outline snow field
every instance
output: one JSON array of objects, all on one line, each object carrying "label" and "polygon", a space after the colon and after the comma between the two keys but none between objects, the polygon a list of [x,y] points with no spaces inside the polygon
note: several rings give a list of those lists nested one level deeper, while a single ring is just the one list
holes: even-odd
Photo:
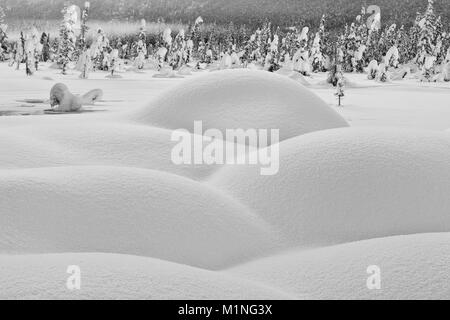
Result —
[{"label": "snow field", "polygon": [[[2,289],[0,293],[0,299],[38,299],[51,300],[55,299],[108,300],[122,299],[139,300],[165,300],[169,299],[184,300],[203,300],[207,299],[228,300],[253,299],[262,300],[297,299],[297,296],[288,294],[260,283],[233,276],[149,258],[112,254],[89,254],[54,254],[10,256],[0,255],[0,266],[2,282]],[[69,291],[65,285],[69,276],[66,272],[68,266],[81,266],[81,290]]]},{"label": "snow field", "polygon": [[288,78],[262,71],[254,71],[238,69],[214,72],[187,80],[165,92],[148,105],[130,113],[130,118],[140,123],[173,130],[182,129],[193,131],[194,121],[202,121],[205,129],[218,129],[224,132],[228,129],[280,129],[280,137],[281,141],[310,132],[321,130],[348,126],[347,122],[315,95],[303,86]]},{"label": "snow field", "polygon": [[424,131],[344,128],[313,133],[285,141],[280,144],[280,174],[273,176],[261,176],[254,166],[229,166],[222,169],[209,181],[249,207],[272,226],[276,226],[293,244],[306,247],[320,246],[389,236],[433,232],[450,232],[450,198],[448,192],[450,185],[450,141],[444,134]]},{"label": "snow field", "polygon": [[[152,79],[152,73],[127,73],[125,78],[106,81],[101,73],[92,74],[91,80],[79,81],[74,73],[64,77],[44,68],[45,77],[23,78],[23,74],[8,71],[12,77],[1,77],[0,85],[9,89],[2,97],[0,110],[42,109],[49,106],[24,104],[23,99],[47,99],[50,88],[57,82],[65,81],[72,92],[82,94],[94,88],[102,88],[106,96],[87,113],[55,116],[0,117],[0,151],[0,178],[0,298],[58,298],[187,299],[370,298],[448,298],[449,235],[450,143],[446,130],[450,125],[446,102],[448,88],[441,84],[418,84],[407,79],[401,83],[381,84],[362,79],[362,75],[348,75],[354,86],[348,89],[343,108],[337,109],[333,90],[322,85],[324,74],[313,75],[306,84],[314,93],[302,86],[303,77],[290,80],[288,75],[275,75],[260,71],[230,70],[197,75],[184,79]],[[282,129],[280,174],[272,177],[261,177],[259,167],[174,166],[170,158],[172,129],[191,129],[196,120],[202,120],[206,129],[269,128]],[[83,290],[72,293],[65,288],[67,265],[81,265]],[[377,264],[382,270],[382,291],[368,291],[366,268]]]}]

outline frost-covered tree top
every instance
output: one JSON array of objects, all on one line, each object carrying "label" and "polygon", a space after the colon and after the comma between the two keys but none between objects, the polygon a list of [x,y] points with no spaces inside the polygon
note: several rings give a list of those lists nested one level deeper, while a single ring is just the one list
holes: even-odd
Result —
[{"label": "frost-covered tree top", "polygon": [[5,23],[5,19],[6,15],[4,10],[1,5],[0,8],[0,34],[1,32],[5,33],[7,28],[7,25]]}]

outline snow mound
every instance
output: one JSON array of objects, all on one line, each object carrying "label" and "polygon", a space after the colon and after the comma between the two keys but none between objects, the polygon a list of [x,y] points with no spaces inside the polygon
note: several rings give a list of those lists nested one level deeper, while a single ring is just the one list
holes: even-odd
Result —
[{"label": "snow mound", "polygon": [[249,207],[297,245],[306,246],[328,245],[381,237],[429,232],[450,232],[450,198],[448,194],[450,187],[450,139],[444,134],[438,132],[377,129],[354,129],[346,128],[313,133],[280,143],[280,172],[274,176],[260,176],[260,168],[253,166],[227,166],[212,177],[211,182]]},{"label": "snow mound", "polygon": [[201,180],[218,170],[221,166],[195,165],[174,165],[171,160],[171,152],[176,143],[171,141],[171,131],[147,126],[123,123],[111,121],[107,122],[99,120],[87,121],[68,127],[65,121],[57,123],[35,119],[33,126],[26,122],[17,126],[12,126],[5,130],[0,130],[0,149],[9,151],[0,154],[0,168],[30,168],[64,166],[80,166],[78,165],[133,167],[164,171],[197,180]]},{"label": "snow mound", "polygon": [[[306,295],[312,299],[325,300],[361,299],[408,300],[450,299],[449,277],[450,255],[450,232],[441,234],[426,234],[377,239],[306,251],[299,250],[278,256],[274,256],[234,268],[229,273],[241,276],[246,279],[260,281],[291,294],[299,296]],[[380,271],[381,290],[368,290],[367,281],[374,271]]]},{"label": "snow mound", "polygon": [[28,136],[22,132],[15,132],[11,129],[4,130],[0,129],[0,150],[5,151],[0,153],[0,169],[25,168],[48,166],[63,166],[69,162],[81,162],[83,158],[80,154],[66,149],[65,147],[53,142],[39,139],[32,135]]},{"label": "snow mound", "polygon": [[[107,166],[132,167],[164,171],[197,180],[204,180],[221,168],[221,165],[175,165],[171,159],[172,150],[176,143],[171,141],[172,131],[153,127],[124,122],[106,121],[100,119],[86,120],[74,126],[67,126],[67,122],[62,119],[57,123],[48,121],[48,118],[38,118],[31,124],[25,121],[16,126],[11,126],[4,130],[0,129],[0,150],[9,150],[0,154],[0,168],[7,169],[71,166]],[[205,146],[209,143],[204,141]]]},{"label": "snow mound", "polygon": [[[135,300],[203,300],[207,299],[224,300],[245,300],[254,299],[261,300],[284,299],[292,299],[293,297],[276,290],[257,283],[222,274],[148,258],[109,254],[62,254],[58,255],[0,256],[0,288],[0,299],[24,299],[53,300],[57,299],[106,300],[126,299]],[[81,273],[81,290],[71,291],[67,289],[67,281],[71,274],[66,273],[69,266],[79,266]]]},{"label": "snow mound", "polygon": [[173,130],[182,129],[193,130],[194,121],[203,121],[203,129],[220,129],[223,133],[227,129],[280,129],[280,139],[285,140],[303,134],[315,131],[334,128],[347,127],[347,122],[337,113],[313,93],[298,83],[286,77],[263,71],[254,71],[242,69],[213,72],[189,79],[169,90],[145,107],[133,111],[131,118],[142,123]]},{"label": "snow mound", "polygon": [[156,171],[131,168],[99,167],[69,167],[17,170],[0,170],[0,254],[60,253],[71,252],[97,252],[127,254],[151,257],[204,268],[213,269],[233,264],[270,251],[273,246],[272,232],[263,221],[252,214],[244,207],[215,189],[181,177]]}]

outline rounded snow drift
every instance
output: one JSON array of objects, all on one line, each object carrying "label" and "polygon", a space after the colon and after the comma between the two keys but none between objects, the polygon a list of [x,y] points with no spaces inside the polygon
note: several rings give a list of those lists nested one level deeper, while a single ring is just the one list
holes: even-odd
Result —
[{"label": "rounded snow drift", "polygon": [[[1,271],[0,276],[0,299],[38,299],[50,300],[71,299],[89,300],[93,299],[124,300],[179,300],[226,299],[232,300],[251,299],[259,300],[292,299],[293,297],[280,291],[261,284],[236,277],[154,259],[142,257],[112,254],[83,254],[56,254],[13,256],[0,256]],[[66,288],[65,284],[69,275],[65,272],[69,266],[79,266],[82,274],[81,290],[70,291]]]},{"label": "rounded snow drift", "polygon": [[211,182],[221,188],[252,209],[288,238],[291,243],[304,246],[327,245],[390,236],[430,232],[450,232],[450,198],[448,194],[450,187],[450,140],[445,134],[421,131],[374,129],[352,129],[348,128],[317,132],[280,143],[280,172],[273,176],[261,176],[259,166],[227,166],[212,177]]},{"label": "rounded snow drift", "polygon": [[0,254],[9,253],[27,254],[36,253],[98,252],[136,255],[150,257],[210,269],[214,269],[235,264],[256,255],[263,254],[272,247],[271,230],[266,223],[229,197],[212,188],[185,178],[156,171],[131,168],[103,167],[68,167],[0,171]]},{"label": "rounded snow drift", "polygon": [[135,120],[146,124],[173,130],[182,129],[193,131],[195,121],[202,121],[204,130],[217,129],[223,132],[228,129],[279,129],[281,141],[306,133],[333,128],[348,127],[348,123],[335,111],[313,93],[302,85],[286,77],[263,71],[254,71],[242,69],[213,72],[197,77],[190,78],[166,92],[146,106],[134,111],[131,117]]},{"label": "rounded snow drift", "polygon": [[[450,299],[450,290],[448,284],[448,267],[450,263],[450,233],[433,233],[375,239],[310,250],[294,250],[281,254],[250,262],[230,270],[230,274],[235,274],[245,279],[262,282],[267,285],[301,297],[305,295],[308,299],[321,300],[357,300],[366,299],[397,300]],[[381,290],[368,290],[366,279],[377,272],[381,271]],[[371,281],[370,285],[376,289],[377,281]]]}]

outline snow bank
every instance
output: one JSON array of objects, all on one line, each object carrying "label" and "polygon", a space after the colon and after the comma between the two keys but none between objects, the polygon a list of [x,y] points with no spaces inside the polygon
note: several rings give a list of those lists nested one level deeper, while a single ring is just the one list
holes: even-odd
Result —
[{"label": "snow bank", "polygon": [[83,158],[79,153],[70,151],[63,146],[53,142],[39,139],[31,135],[24,134],[20,129],[16,132],[8,128],[4,130],[0,129],[0,153],[0,169],[15,168],[25,168],[49,166],[63,166],[70,162],[81,162]]},{"label": "snow bank", "polygon": [[116,122],[107,122],[99,120],[89,121],[80,119],[79,123],[70,126],[64,121],[57,123],[51,121],[47,118],[35,118],[32,125],[26,122],[21,122],[16,126],[12,126],[0,131],[0,150],[9,150],[0,154],[0,168],[33,168],[59,166],[76,166],[80,165],[134,167],[164,171],[198,180],[204,179],[220,168],[219,166],[195,165],[174,165],[171,160],[171,152],[176,143],[171,141],[172,131],[146,126]]},{"label": "snow bank", "polygon": [[313,93],[298,83],[283,76],[265,72],[240,69],[215,72],[188,79],[163,94],[148,105],[138,110],[132,111],[131,118],[142,123],[155,126],[174,130],[179,129],[193,130],[194,121],[203,121],[204,130],[218,129],[223,132],[227,129],[281,129],[280,136],[282,141],[299,135],[314,131],[348,126],[347,122]]},{"label": "snow bank", "polygon": [[[59,255],[0,256],[0,299],[42,299],[46,300],[63,299],[80,299],[87,300],[96,299],[164,300],[168,299],[181,300],[202,300],[206,299],[225,300],[253,300],[292,299],[293,297],[261,284],[222,274],[147,258],[120,255],[102,254],[62,254]],[[71,291],[67,289],[66,284],[70,274],[66,273],[68,266],[79,266],[81,270],[81,290]]]},{"label": "snow bank", "polygon": [[280,146],[280,173],[274,176],[260,176],[259,168],[250,166],[230,166],[219,171],[210,181],[252,209],[297,245],[307,246],[326,245],[373,238],[416,233],[450,231],[450,198],[448,194],[450,187],[450,140],[445,134],[423,131],[407,131],[383,129],[355,129],[345,128],[314,133],[283,142]]},{"label": "snow bank", "polygon": [[[274,256],[232,269],[230,273],[249,279],[263,282],[297,296],[307,295],[312,299],[357,299],[382,299],[393,300],[404,299],[409,300],[450,299],[449,275],[450,255],[450,233],[442,234],[425,234],[378,239],[306,251],[299,250],[278,256]],[[366,273],[371,266],[377,266],[381,276],[381,290],[368,290],[367,281],[372,274]]]},{"label": "snow bank", "polygon": [[184,178],[155,171],[129,168],[97,167],[69,167],[19,170],[0,170],[0,254],[11,253],[18,254],[41,253],[92,252],[119,253],[146,256],[211,269],[233,264],[270,251],[273,246],[272,232],[265,223],[250,213],[246,208],[215,189]]}]

